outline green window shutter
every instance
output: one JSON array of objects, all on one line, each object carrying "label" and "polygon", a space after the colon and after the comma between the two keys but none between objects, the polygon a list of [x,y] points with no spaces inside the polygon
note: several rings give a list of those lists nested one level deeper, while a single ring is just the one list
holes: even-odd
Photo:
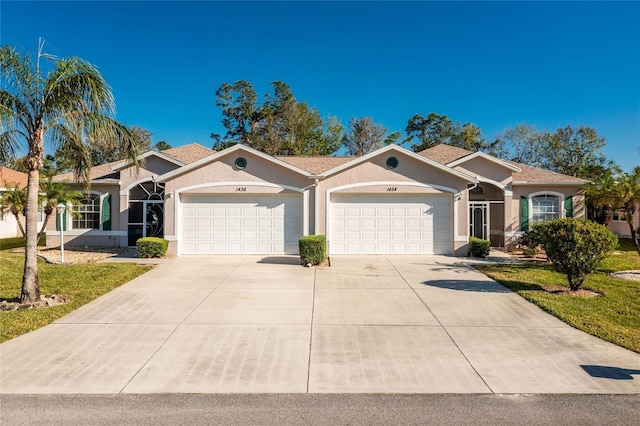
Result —
[{"label": "green window shutter", "polygon": [[527,197],[521,195],[520,202],[520,231],[528,231],[529,227],[529,203]]},{"label": "green window shutter", "polygon": [[574,217],[573,216],[573,197],[570,196],[565,199],[564,202],[565,217],[570,218]]},{"label": "green window shutter", "polygon": [[111,226],[111,205],[110,201],[111,199],[111,195],[108,195],[102,199],[102,228],[104,231],[108,231],[112,229]]},{"label": "green window shutter", "polygon": [[61,221],[63,226],[63,231],[67,231],[67,213],[65,210],[61,216],[57,211],[56,214],[56,231],[60,231],[61,227]]}]

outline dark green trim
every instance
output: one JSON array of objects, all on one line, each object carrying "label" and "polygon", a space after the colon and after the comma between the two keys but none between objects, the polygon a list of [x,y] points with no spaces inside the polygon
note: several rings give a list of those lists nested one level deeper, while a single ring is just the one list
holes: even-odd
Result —
[{"label": "dark green trim", "polygon": [[573,197],[570,196],[565,199],[564,202],[565,217],[568,218],[572,218],[573,216]]},{"label": "dark green trim", "polygon": [[520,231],[528,231],[529,227],[529,202],[527,197],[521,195],[520,202]]},{"label": "dark green trim", "polygon": [[68,212],[64,211],[62,216],[57,212],[56,213],[56,231],[60,231],[61,226],[60,224],[61,220],[60,222],[61,217],[62,217],[63,229],[63,231],[67,231],[67,213]]},{"label": "dark green trim", "polygon": [[111,205],[110,201],[112,196],[110,194],[103,198],[102,203],[102,209],[101,207],[102,213],[102,231],[109,231],[112,229],[111,220]]}]

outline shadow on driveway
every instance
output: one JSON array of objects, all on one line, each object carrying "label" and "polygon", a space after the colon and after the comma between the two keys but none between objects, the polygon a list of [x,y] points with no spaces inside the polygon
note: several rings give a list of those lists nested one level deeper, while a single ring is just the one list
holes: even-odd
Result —
[{"label": "shadow on driveway", "polygon": [[490,293],[510,293],[512,291],[500,285],[485,281],[455,280],[431,280],[427,281],[423,281],[422,284],[427,286],[462,291],[466,291]]},{"label": "shadow on driveway", "polygon": [[607,366],[591,365],[581,365],[580,367],[584,369],[587,373],[593,377],[600,378],[604,378],[618,380],[634,380],[633,375],[640,375],[640,370],[627,369],[616,367]]}]

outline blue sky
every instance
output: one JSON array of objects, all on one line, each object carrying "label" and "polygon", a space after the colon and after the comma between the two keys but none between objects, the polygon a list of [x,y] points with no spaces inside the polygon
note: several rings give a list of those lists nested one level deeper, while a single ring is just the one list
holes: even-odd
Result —
[{"label": "blue sky", "polygon": [[261,95],[270,90],[270,82],[280,80],[290,85],[297,99],[316,107],[323,116],[336,115],[345,126],[352,117],[369,116],[392,131],[403,131],[410,116],[434,112],[447,115],[455,121],[475,123],[489,140],[507,128],[523,123],[551,131],[568,124],[594,127],[608,142],[604,153],[627,171],[640,163],[640,2],[313,2],[39,2],[1,0],[0,5],[0,43],[36,51],[39,36],[46,40],[46,52],[60,56],[79,56],[95,64],[112,87],[117,103],[118,119],[128,125],[138,125],[153,132],[153,142],[164,140],[173,146],[194,142],[212,146],[211,132],[223,133],[220,110],[215,106],[215,92],[221,83],[248,79]]}]

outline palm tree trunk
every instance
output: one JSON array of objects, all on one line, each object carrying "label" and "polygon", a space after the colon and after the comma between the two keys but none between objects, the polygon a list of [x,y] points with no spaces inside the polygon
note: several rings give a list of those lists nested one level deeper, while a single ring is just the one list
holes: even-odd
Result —
[{"label": "palm tree trunk", "polygon": [[631,237],[633,243],[639,255],[640,255],[640,244],[638,240],[638,236],[634,228],[633,219],[633,215],[628,214],[627,217],[627,221],[629,225]]},{"label": "palm tree trunk", "polygon": [[38,243],[46,230],[49,220],[52,214],[51,212],[50,214],[46,214],[44,221],[40,230],[37,235],[37,243]]},{"label": "palm tree trunk", "polygon": [[14,216],[16,220],[18,227],[21,232],[22,236],[26,239],[26,233],[21,220],[20,221],[19,213],[14,213]]},{"label": "palm tree trunk", "polygon": [[[28,164],[29,168],[29,175],[27,195],[26,222],[26,233],[27,235],[25,247],[24,266],[24,273],[22,276],[22,292],[20,296],[21,303],[32,303],[40,300],[40,280],[38,277],[38,204],[38,193],[40,189],[40,168],[37,166],[42,162],[41,157],[37,152],[37,147],[32,147],[26,162],[34,164]],[[40,155],[42,152],[42,144],[40,144]]]}]

